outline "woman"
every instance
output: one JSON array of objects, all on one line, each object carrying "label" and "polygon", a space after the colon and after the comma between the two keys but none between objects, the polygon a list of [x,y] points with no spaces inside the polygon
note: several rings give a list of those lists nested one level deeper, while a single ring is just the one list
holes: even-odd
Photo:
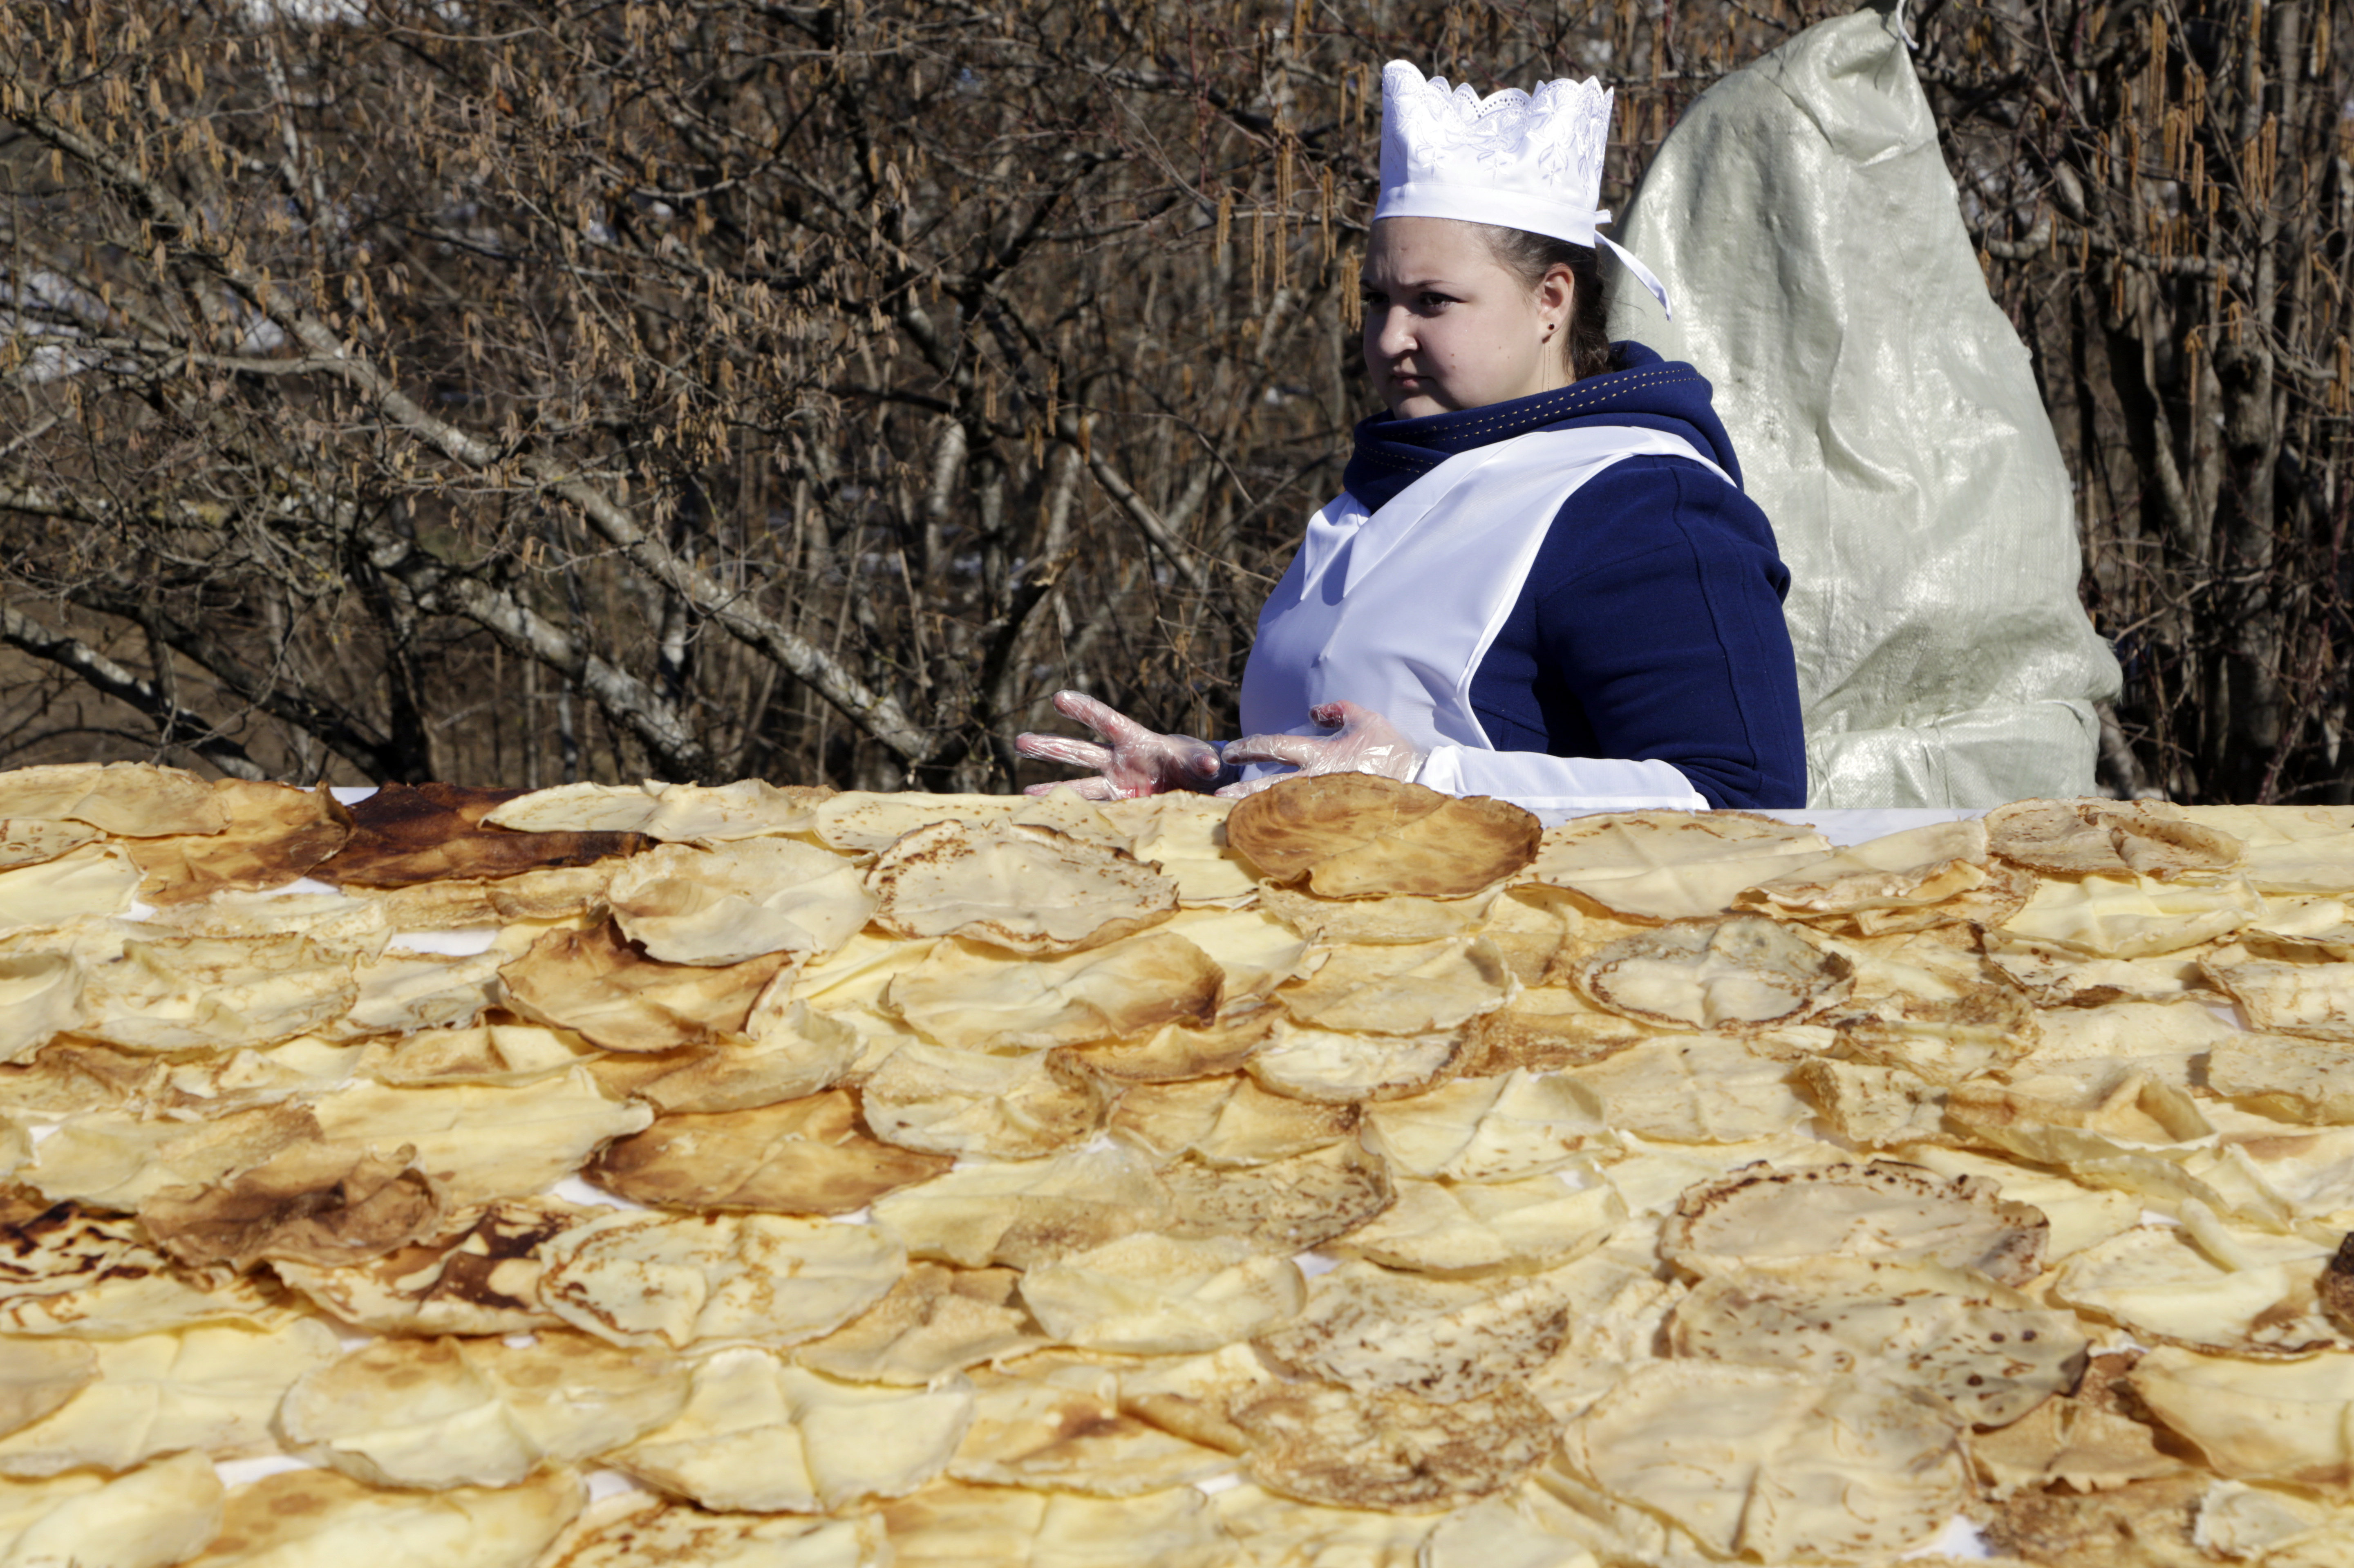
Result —
[{"label": "woman", "polygon": [[1549,810],[1802,806],[1807,787],[1795,670],[1779,605],[1788,583],[1765,515],[1740,492],[1738,465],[1698,372],[1606,335],[1595,246],[1607,245],[1667,303],[1647,270],[1596,232],[1599,183],[1612,96],[1591,80],[1479,97],[1394,61],[1385,68],[1382,186],[1363,270],[1365,366],[1389,412],[1359,425],[1341,494],[1320,512],[1260,618],[1240,697],[1246,738],[1224,746],[1152,732],[1076,692],[1057,696],[1057,709],[1096,729],[1104,745],[1024,734],[1020,752],[1097,769],[1076,787],[1095,799],[1186,789],[1246,793],[1289,772],[1366,771]]}]

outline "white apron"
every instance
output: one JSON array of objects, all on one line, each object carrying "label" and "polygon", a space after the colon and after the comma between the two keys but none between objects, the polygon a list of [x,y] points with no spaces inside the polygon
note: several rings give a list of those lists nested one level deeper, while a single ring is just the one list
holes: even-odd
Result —
[{"label": "white apron", "polygon": [[[1641,427],[1596,426],[1524,434],[1447,458],[1371,515],[1346,491],[1310,518],[1306,539],[1261,614],[1241,690],[1242,733],[1324,734],[1306,717],[1310,705],[1345,699],[1382,713],[1428,756],[1416,780],[1449,793],[1493,795],[1540,811],[1707,808],[1681,771],[1666,763],[1496,751],[1469,703],[1472,678],[1515,604],[1553,520],[1570,497],[1602,471],[1632,456],[1660,455],[1690,459],[1733,481],[1685,440]],[[1251,765],[1249,777],[1286,771],[1280,765]]]}]

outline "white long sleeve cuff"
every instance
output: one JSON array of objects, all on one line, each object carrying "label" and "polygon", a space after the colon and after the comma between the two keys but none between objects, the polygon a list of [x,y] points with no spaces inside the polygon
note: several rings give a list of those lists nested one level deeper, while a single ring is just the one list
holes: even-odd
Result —
[{"label": "white long sleeve cuff", "polygon": [[1534,752],[1499,752],[1443,744],[1432,749],[1413,780],[1455,796],[1485,795],[1505,800],[1532,810],[1709,810],[1709,803],[1677,768],[1666,762],[1554,757]]}]

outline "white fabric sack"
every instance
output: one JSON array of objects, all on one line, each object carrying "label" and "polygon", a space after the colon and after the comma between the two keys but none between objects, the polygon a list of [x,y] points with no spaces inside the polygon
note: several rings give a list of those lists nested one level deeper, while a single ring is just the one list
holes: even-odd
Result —
[{"label": "white fabric sack", "polygon": [[1984,807],[2023,797],[2091,794],[2098,729],[2093,704],[2118,694],[2119,670],[2075,597],[2080,564],[2070,482],[2023,346],[1988,291],[1896,19],[1867,9],[1819,24],[1706,91],[1669,134],[1619,228],[1621,241],[1658,270],[1677,309],[1671,324],[1642,288],[1614,286],[1610,331],[1691,362],[1711,379],[1752,496],[1767,514],[1794,580],[1785,609],[1796,652],[1807,737],[1810,805],[1826,808]]}]

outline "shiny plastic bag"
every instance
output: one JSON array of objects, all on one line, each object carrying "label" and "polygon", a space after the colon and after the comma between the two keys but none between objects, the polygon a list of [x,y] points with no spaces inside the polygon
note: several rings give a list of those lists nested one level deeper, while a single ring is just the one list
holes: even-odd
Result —
[{"label": "shiny plastic bag", "polygon": [[1826,807],[1987,806],[2022,797],[2091,794],[2098,729],[2093,705],[2118,693],[2117,663],[2078,603],[2079,555],[2071,485],[2023,345],[1988,293],[1896,17],[1870,9],[1817,25],[1705,92],[1671,130],[1617,228],[1620,239],[1660,275],[1676,310],[1672,323],[1623,271],[1614,280],[1611,331],[1691,362],[1712,380],[1751,493],[1769,516],[1794,580],[1785,609],[1795,649],[1807,731],[1810,806]]}]

